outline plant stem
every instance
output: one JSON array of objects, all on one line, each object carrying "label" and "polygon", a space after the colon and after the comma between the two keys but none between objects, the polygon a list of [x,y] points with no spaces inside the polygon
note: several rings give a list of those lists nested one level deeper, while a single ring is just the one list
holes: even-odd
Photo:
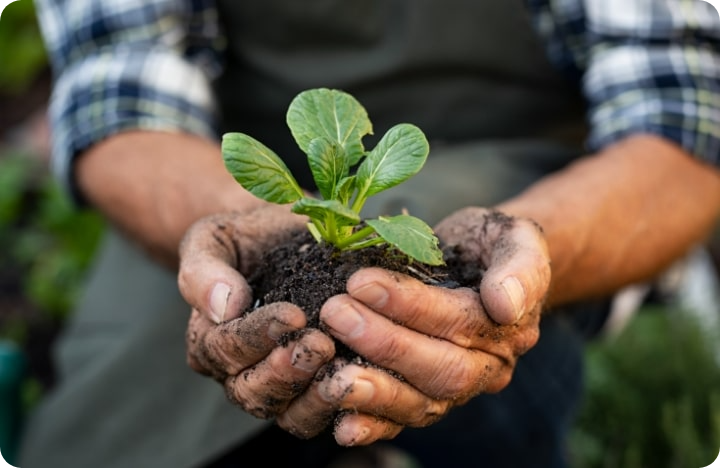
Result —
[{"label": "plant stem", "polygon": [[326,230],[324,236],[326,240],[330,243],[337,246],[339,242],[338,237],[338,232],[336,220],[335,216],[331,213],[328,213],[325,217],[325,224]]},{"label": "plant stem", "polygon": [[386,242],[383,238],[379,237],[375,237],[356,243],[352,244],[344,248],[344,250],[358,250],[375,245],[382,244]]},{"label": "plant stem", "polygon": [[325,228],[319,220],[311,218],[311,222],[318,232],[320,234],[321,238],[325,239],[329,241],[329,236]]},{"label": "plant stem", "polygon": [[[338,241],[334,244],[338,248],[342,250],[347,248],[351,245],[356,243],[362,240],[370,235],[375,232],[373,228],[369,226],[366,226],[353,234],[343,239]],[[383,241],[381,238],[380,240],[382,243]]]}]

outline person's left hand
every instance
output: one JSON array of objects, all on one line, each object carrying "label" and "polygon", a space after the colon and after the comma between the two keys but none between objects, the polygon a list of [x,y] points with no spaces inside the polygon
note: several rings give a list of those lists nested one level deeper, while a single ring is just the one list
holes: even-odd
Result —
[{"label": "person's left hand", "polygon": [[245,314],[252,304],[253,294],[246,279],[261,261],[265,251],[288,240],[299,229],[305,229],[305,219],[291,214],[287,206],[270,205],[247,213],[221,213],[198,220],[187,232],[179,250],[180,264],[178,275],[179,290],[192,309],[186,333],[187,364],[197,372],[211,377],[222,384],[230,401],[258,418],[269,419],[283,412],[289,403],[313,381],[319,368],[332,359],[335,353],[334,343],[329,336],[316,329],[308,328],[306,315],[298,306],[285,302],[277,302],[253,309],[253,313]]},{"label": "person's left hand", "polygon": [[281,427],[301,437],[311,437],[317,434],[309,430],[341,411],[334,428],[336,441],[345,446],[368,444],[377,440],[394,438],[404,427],[428,426],[477,394],[498,392],[510,382],[517,359],[537,342],[542,304],[550,283],[550,269],[547,247],[539,227],[530,220],[513,219],[490,210],[472,207],[450,216],[435,229],[438,235],[450,245],[460,246],[464,261],[482,262],[487,268],[477,292],[468,288],[449,289],[425,284],[414,278],[376,268],[360,270],[348,281],[348,294],[332,297],[321,310],[321,319],[331,334],[378,367],[336,359],[307,391],[296,399],[276,421]]}]

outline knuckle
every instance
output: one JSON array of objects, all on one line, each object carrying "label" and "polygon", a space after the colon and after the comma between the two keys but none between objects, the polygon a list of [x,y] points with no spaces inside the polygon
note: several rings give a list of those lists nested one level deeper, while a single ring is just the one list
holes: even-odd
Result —
[{"label": "knuckle", "polygon": [[452,405],[449,400],[429,399],[424,409],[419,415],[419,417],[406,423],[410,427],[426,427],[438,421],[448,412]]},{"label": "knuckle", "polygon": [[511,346],[512,356],[517,357],[524,354],[536,345],[540,337],[540,330],[539,323],[540,311],[534,311],[527,314],[524,318],[525,324],[516,324],[516,333],[512,340]]},{"label": "knuckle", "polygon": [[318,434],[332,422],[333,416],[333,412],[315,412],[299,415],[286,411],[278,416],[276,420],[277,425],[282,429],[299,438],[304,439],[310,439]]},{"label": "knuckle", "polygon": [[247,375],[238,375],[227,378],[225,384],[225,392],[228,400],[242,408],[243,410],[251,415],[260,419],[272,419],[277,413],[274,407],[278,403],[270,398],[266,398],[262,400],[251,392],[245,392]]},{"label": "knuckle", "polygon": [[434,378],[429,381],[431,397],[441,399],[451,399],[456,398],[465,394],[472,388],[474,383],[478,380],[478,370],[473,358],[468,359],[466,354],[462,354],[450,359],[446,359],[444,364],[440,367],[442,371],[436,374]]},{"label": "knuckle", "polygon": [[237,374],[242,370],[242,366],[224,349],[226,344],[223,335],[215,333],[208,333],[203,341],[202,351],[204,356],[218,369],[222,369],[228,374],[232,375]]},{"label": "knuckle", "polygon": [[512,369],[507,366],[502,366],[495,375],[489,378],[485,387],[485,393],[497,393],[507,387],[511,381],[512,377]]},{"label": "knuckle", "polygon": [[538,327],[532,327],[523,333],[517,341],[515,351],[516,357],[524,354],[537,344],[540,335]]},{"label": "knuckle", "polygon": [[394,368],[397,363],[403,360],[403,358],[407,355],[411,345],[407,339],[403,339],[398,336],[390,336],[383,341],[380,345],[376,347],[372,354],[367,354],[371,359],[384,367],[390,368]]},{"label": "knuckle", "polygon": [[475,306],[470,306],[467,304],[478,304],[479,301],[475,293],[468,289],[464,292],[462,289],[455,292],[463,295],[466,299],[461,298],[457,306],[452,309],[458,312],[451,316],[447,322],[445,333],[451,341],[459,346],[467,348],[473,347],[476,342],[478,337],[484,333],[487,327],[487,321],[484,314],[480,313]]}]

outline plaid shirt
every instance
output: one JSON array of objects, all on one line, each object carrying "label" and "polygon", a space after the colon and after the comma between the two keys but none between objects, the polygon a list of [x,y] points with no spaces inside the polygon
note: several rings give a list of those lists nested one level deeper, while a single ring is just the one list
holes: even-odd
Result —
[{"label": "plaid shirt", "polygon": [[[210,83],[221,67],[222,37],[213,0],[36,0],[40,23],[57,78],[49,112],[54,135],[52,169],[70,189],[72,157],[104,138],[125,129],[145,129],[179,131],[217,138],[216,119]],[[653,133],[670,139],[698,157],[720,165],[720,17],[710,4],[700,0],[526,0],[537,30],[545,42],[549,58],[558,68],[580,82],[588,103],[589,137],[587,150],[594,151],[636,132]]]}]

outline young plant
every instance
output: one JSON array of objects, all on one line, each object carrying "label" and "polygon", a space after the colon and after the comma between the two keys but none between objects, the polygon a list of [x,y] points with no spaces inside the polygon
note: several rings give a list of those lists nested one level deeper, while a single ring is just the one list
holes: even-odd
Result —
[{"label": "young plant", "polygon": [[320,88],[303,91],[294,98],[287,111],[286,122],[297,144],[307,156],[310,168],[321,198],[308,197],[279,156],[262,143],[244,133],[228,133],[223,136],[222,152],[226,168],[244,188],[259,198],[278,204],[294,203],[291,211],[310,217],[308,228],[318,242],[325,241],[340,250],[350,250],[388,243],[415,260],[431,265],[444,264],[442,253],[432,229],[423,221],[407,214],[362,220],[360,214],[363,206],[369,197],[403,182],[419,172],[426,160],[429,152],[429,145],[422,131],[412,124],[402,123],[390,128],[373,149],[366,152],[362,142],[364,136],[372,133],[372,125],[365,110],[352,95],[339,90]]}]

